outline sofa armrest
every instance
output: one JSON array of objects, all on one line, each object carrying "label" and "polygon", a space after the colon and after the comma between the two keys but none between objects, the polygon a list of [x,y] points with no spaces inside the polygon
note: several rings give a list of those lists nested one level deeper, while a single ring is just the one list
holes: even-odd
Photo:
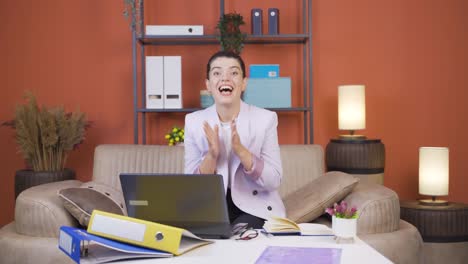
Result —
[{"label": "sofa armrest", "polygon": [[395,231],[399,229],[400,211],[399,199],[397,194],[392,190],[382,185],[373,183],[359,183],[345,199],[346,202],[351,206],[357,206],[359,216],[357,221],[358,227],[358,234],[371,234],[391,232]]},{"label": "sofa armrest", "polygon": [[17,198],[15,206],[15,222],[16,232],[20,234],[39,237],[58,237],[60,226],[64,225],[71,226],[78,226],[77,222],[65,209],[62,202],[58,196],[58,191],[65,188],[77,187],[81,186],[82,182],[77,180],[68,180],[66,181],[53,182],[32,187],[22,192]]}]

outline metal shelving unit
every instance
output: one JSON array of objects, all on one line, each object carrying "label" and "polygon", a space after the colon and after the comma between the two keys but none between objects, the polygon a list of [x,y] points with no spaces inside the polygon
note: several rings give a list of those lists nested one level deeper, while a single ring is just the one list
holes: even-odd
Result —
[{"label": "metal shelving unit", "polygon": [[[215,35],[192,36],[159,36],[149,35],[137,36],[136,30],[132,30],[132,47],[133,81],[134,113],[134,143],[138,145],[139,141],[140,126],[138,118],[141,114],[141,143],[146,145],[146,113],[190,113],[203,108],[162,109],[150,109],[142,108],[145,104],[145,46],[182,45],[182,46],[203,45],[220,45]],[[303,58],[302,76],[303,80],[303,107],[279,108],[266,108],[277,112],[302,112],[304,116],[303,128],[304,134],[304,144],[313,143],[313,98],[312,93],[313,89],[312,80],[312,34],[311,30],[312,26],[311,19],[312,9],[311,0],[302,0],[303,12],[302,17],[303,23],[302,27],[305,32],[301,34],[256,35],[247,35],[244,44],[262,45],[271,44],[298,44],[303,46],[302,54]],[[141,62],[141,103],[138,99],[138,85],[137,66]],[[140,9],[140,15],[141,21],[140,28],[143,32],[144,24],[144,2],[143,0]],[[224,0],[220,0],[220,15],[224,14]],[[140,57],[138,62],[137,55],[137,45],[140,45]]]}]

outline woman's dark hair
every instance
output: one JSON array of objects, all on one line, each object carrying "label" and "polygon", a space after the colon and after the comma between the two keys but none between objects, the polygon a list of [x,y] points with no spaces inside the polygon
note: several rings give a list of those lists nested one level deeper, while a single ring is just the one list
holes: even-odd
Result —
[{"label": "woman's dark hair", "polygon": [[209,79],[209,75],[211,68],[211,63],[216,59],[222,57],[231,58],[236,59],[239,63],[242,71],[242,75],[244,79],[246,76],[245,65],[243,60],[238,54],[228,51],[219,51],[212,55],[210,59],[208,61],[207,67],[206,78]]}]

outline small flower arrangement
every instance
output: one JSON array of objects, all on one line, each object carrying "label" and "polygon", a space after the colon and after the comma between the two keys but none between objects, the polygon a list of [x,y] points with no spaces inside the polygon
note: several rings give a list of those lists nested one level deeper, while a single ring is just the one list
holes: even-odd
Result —
[{"label": "small flower arrangement", "polygon": [[175,126],[174,126],[171,131],[171,132],[165,135],[165,139],[168,141],[168,145],[171,146],[184,142],[184,129],[179,128]]},{"label": "small flower arrangement", "polygon": [[338,218],[352,219],[356,219],[358,217],[357,208],[354,206],[350,208],[349,208],[347,203],[345,201],[341,201],[339,204],[335,203],[334,206],[326,209],[325,212],[332,216],[334,216]]}]

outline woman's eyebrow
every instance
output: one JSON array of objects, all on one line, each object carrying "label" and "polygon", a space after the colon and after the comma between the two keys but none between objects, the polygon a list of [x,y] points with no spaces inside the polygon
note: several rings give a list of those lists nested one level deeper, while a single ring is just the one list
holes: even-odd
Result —
[{"label": "woman's eyebrow", "polygon": [[[211,68],[210,72],[218,69],[220,70],[223,69],[219,66],[215,66]],[[240,70],[240,67],[236,66],[232,66],[228,67],[231,69],[235,69]]]}]

